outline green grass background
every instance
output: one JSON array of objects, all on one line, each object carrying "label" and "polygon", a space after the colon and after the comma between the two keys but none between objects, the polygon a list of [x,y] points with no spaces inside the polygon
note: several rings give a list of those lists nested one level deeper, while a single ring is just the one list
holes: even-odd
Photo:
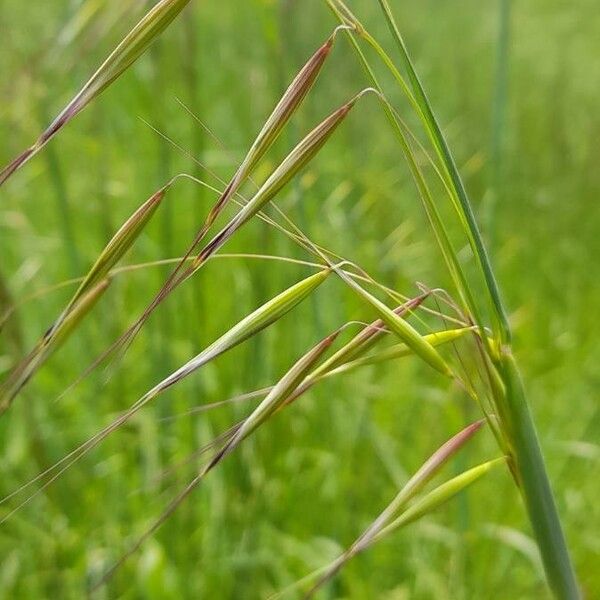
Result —
[{"label": "green grass background", "polygon": [[[517,348],[576,569],[588,598],[599,592],[599,388],[600,171],[598,167],[599,11],[592,0],[512,2],[508,46],[499,45],[500,2],[430,0],[392,4],[476,206],[514,325]],[[170,136],[222,178],[229,177],[289,80],[334,27],[334,20],[319,0],[224,0],[218,3],[194,1],[145,57],[0,191],[0,277],[14,299],[83,273],[121,222],[166,179],[182,170],[216,182],[185,155],[156,135],[142,119]],[[265,598],[333,558],[364,529],[429,453],[477,413],[476,407],[415,361],[407,360],[325,383],[269,423],[218,468],[98,596],[109,598]],[[248,411],[244,403],[192,416],[187,410],[272,383],[309,345],[346,320],[372,318],[339,281],[330,281],[290,316],[165,394],[0,527],[0,596],[19,598],[77,598],[123,552],[194,473],[194,462],[159,477]],[[158,380],[201,349],[248,312],[308,272],[297,266],[234,259],[213,261],[174,294],[152,318],[117,369],[99,370],[62,398],[60,393],[142,310],[169,271],[156,267],[116,278],[108,294],[79,331],[43,369],[0,422],[0,492],[3,497],[101,428]],[[283,193],[277,203],[316,241],[358,262],[380,280],[404,293],[414,293],[416,280],[435,286],[449,285],[407,170],[375,99],[364,99],[315,161]],[[443,509],[352,561],[320,597],[399,600],[411,598],[548,598],[525,512],[507,474],[499,470]],[[135,0],[86,2],[98,11],[80,31],[73,19],[81,2],[1,0],[0,7],[0,163],[5,163],[27,146],[151,3]],[[127,264],[181,255],[215,195],[187,182],[180,182],[126,260]],[[315,123],[366,84],[347,42],[340,37],[311,96],[262,165],[259,178]],[[25,304],[0,337],[0,369],[6,371],[14,355],[32,345],[68,300],[67,288]],[[287,239],[257,220],[231,241],[224,251],[258,252],[304,257]],[[447,469],[456,472],[498,452],[487,431]],[[349,4],[394,52],[375,2],[356,0]],[[176,102],[184,101],[222,141],[219,146]],[[403,99],[388,85],[393,102],[413,124]],[[498,61],[507,60],[506,81]],[[0,515],[16,505],[0,505]]]}]

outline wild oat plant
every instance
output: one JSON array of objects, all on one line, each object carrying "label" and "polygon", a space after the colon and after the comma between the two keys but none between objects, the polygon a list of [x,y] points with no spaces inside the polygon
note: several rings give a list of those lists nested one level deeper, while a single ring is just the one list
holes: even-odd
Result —
[{"label": "wild oat plant", "polygon": [[[438,447],[373,521],[338,558],[275,596],[312,597],[355,556],[428,514],[495,469],[503,469],[523,499],[540,552],[549,587],[562,600],[579,598],[579,592],[517,364],[511,349],[511,331],[499,289],[461,175],[417,73],[387,0],[377,0],[396,49],[391,56],[342,0],[327,0],[326,4],[337,21],[330,36],[303,65],[263,125],[239,167],[224,186],[183,256],[175,261],[171,274],[135,320],[84,372],[82,377],[109,361],[114,369],[150,316],[165,299],[209,261],[230,256],[219,252],[250,219],[260,219],[299,246],[307,255],[306,260],[269,255],[244,255],[259,260],[276,260],[313,269],[314,273],[289,287],[239,321],[215,341],[155,385],[105,428],[3,499],[3,522],[16,518],[18,510],[54,483],[63,473],[166,390],[275,323],[318,289],[328,279],[337,279],[364,303],[364,319],[376,315],[377,321],[343,323],[323,339],[316,341],[271,387],[246,394],[244,398],[262,398],[258,405],[197,453],[195,461],[208,454],[205,464],[119,560],[89,585],[92,591],[100,591],[119,567],[172,515],[191,492],[261,427],[319,383],[374,363],[387,363],[392,370],[397,360],[411,358],[422,362],[479,407],[481,417]],[[359,113],[369,97],[378,102],[397,141],[398,158],[406,161],[453,287],[450,291],[422,285],[419,294],[411,297],[385,286],[358,265],[310,238],[272,201],[320,151],[351,114]],[[103,249],[60,314],[29,353],[12,368],[0,387],[0,409],[5,413],[44,364],[101,301],[112,280],[129,270],[117,265],[139,237],[178,181],[188,179],[201,186],[211,187],[193,175],[183,173],[171,178],[135,211]],[[186,0],[162,0],[139,22],[35,142],[1,171],[0,185],[17,176],[28,161],[135,62],[190,2]],[[342,37],[348,41],[340,51],[357,59],[366,77],[354,96],[344,101],[302,138],[249,198],[242,193],[242,185],[253,180],[257,168],[301,105]],[[497,441],[498,454],[441,483],[435,481],[447,462],[482,429]],[[404,97],[404,103],[395,105],[376,75],[373,61],[380,62]],[[425,147],[407,123],[406,113],[411,110],[428,142]],[[4,336],[15,307],[6,299],[2,322]],[[470,259],[459,256],[457,231],[470,248]],[[213,232],[214,225],[234,205],[234,214]],[[451,218],[440,208],[447,202],[452,209]],[[390,338],[394,343],[380,350],[380,341]],[[445,326],[432,331],[431,317]],[[458,340],[469,352],[457,348]]]}]

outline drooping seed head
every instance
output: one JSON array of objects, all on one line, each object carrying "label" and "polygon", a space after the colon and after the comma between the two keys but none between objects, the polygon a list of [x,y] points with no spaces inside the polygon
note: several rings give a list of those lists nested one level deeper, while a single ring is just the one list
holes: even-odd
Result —
[{"label": "drooping seed head", "polygon": [[381,531],[374,539],[377,540],[392,532],[417,520],[427,514],[435,510],[482,477],[495,467],[506,463],[506,457],[501,457],[496,459],[486,462],[468,470],[442,484],[413,504],[396,519]]},{"label": "drooping seed head", "polygon": [[330,274],[331,270],[325,269],[295,284],[267,302],[239,322],[199,354],[154,387],[149,394],[156,395],[223,353],[236,346],[278,320],[303,300],[325,281]]},{"label": "drooping seed head", "polygon": [[[327,373],[329,375],[345,372],[368,365],[389,361],[408,356],[415,355],[414,351],[405,343],[399,343],[381,351],[367,356],[362,356],[365,352],[361,352],[361,357],[352,359],[339,365]],[[424,335],[423,339],[428,343],[434,347],[453,342],[466,335],[475,331],[475,327],[465,327],[456,329],[444,330]]]},{"label": "drooping seed head", "polygon": [[209,471],[238,445],[259,427],[282,406],[315,365],[324,353],[331,345],[339,334],[338,330],[322,340],[298,360],[275,385],[264,399],[241,425],[239,429],[228,443],[212,460],[206,468],[205,472]]},{"label": "drooping seed head", "polygon": [[330,115],[309,133],[288,155],[274,171],[251,199],[225,227],[210,241],[200,253],[193,265],[192,269],[198,268],[206,259],[217,251],[235,232],[254,216],[270,201],[274,198],[281,189],[317,154],[346,116],[355,102],[354,98]]},{"label": "drooping seed head", "polygon": [[447,376],[452,377],[452,371],[441,356],[429,342],[406,321],[383,303],[364,289],[345,273],[341,270],[336,268],[335,271],[338,276],[361,297],[376,310],[381,319],[390,330],[394,333],[428,364],[436,370]]},{"label": "drooping seed head", "polygon": [[155,213],[166,194],[167,187],[163,187],[156,192],[137,209],[118,230],[105,247],[88,273],[70,302],[70,307],[84,294],[108,273],[130,248],[137,239]]},{"label": "drooping seed head", "polygon": [[[377,319],[361,331],[320,366],[318,375],[332,370],[364,354],[377,343],[385,333],[385,324],[382,319]],[[429,296],[429,291],[410,300],[394,309],[395,313],[400,316],[404,316],[419,307]]]},{"label": "drooping seed head", "polygon": [[58,326],[51,327],[38,342],[35,347],[13,370],[0,387],[0,414],[9,408],[14,399],[31,378],[48,359],[70,336],[74,330],[92,309],[106,290],[110,284],[111,280],[107,278],[98,283],[81,296],[67,315],[63,318]]},{"label": "drooping seed head", "polygon": [[126,36],[81,89],[39,137],[35,144],[6,166],[0,173],[0,186],[32,157],[43,148],[51,138],[128,69],[148,48],[151,44],[169,25],[191,0],[160,0],[137,24]]}]

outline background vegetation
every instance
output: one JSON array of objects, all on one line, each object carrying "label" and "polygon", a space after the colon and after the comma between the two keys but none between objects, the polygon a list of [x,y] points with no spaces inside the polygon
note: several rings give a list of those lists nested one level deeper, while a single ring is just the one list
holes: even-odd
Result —
[{"label": "background vegetation", "polygon": [[[395,4],[399,20],[476,206],[511,314],[516,344],[579,579],[590,598],[599,587],[600,513],[596,499],[600,454],[598,308],[600,292],[597,142],[600,133],[598,40],[599,14],[593,1],[512,3],[506,48],[499,34],[501,3],[430,1]],[[297,70],[336,25],[320,0],[194,2],[142,60],[2,189],[0,204],[0,271],[2,292],[17,300],[84,272],[123,219],[171,176],[183,170],[221,184],[147,125],[159,129],[223,179],[230,177],[268,113]],[[379,513],[405,479],[445,438],[479,415],[474,405],[414,360],[392,366],[384,364],[320,386],[263,429],[225,462],[115,577],[105,593],[110,598],[264,598],[334,558]],[[333,278],[311,299],[267,332],[211,364],[151,405],[0,527],[0,588],[6,596],[79,598],[88,583],[120,555],[192,474],[197,464],[180,462],[248,411],[244,403],[192,415],[190,409],[273,383],[306,348],[348,319],[365,319],[364,307]],[[137,316],[169,272],[165,267],[146,268],[117,278],[86,324],[42,370],[1,423],[0,493],[3,497],[97,431],[150,386],[201,349],[248,312],[308,272],[299,267],[245,259],[215,260],[175,293],[154,315],[117,369],[96,372],[62,397],[63,390]],[[408,173],[375,100],[368,100],[355,110],[312,164],[277,202],[313,239],[354,260],[393,288],[414,294],[416,281],[440,287],[449,284]],[[350,563],[322,594],[322,598],[540,598],[548,594],[522,505],[507,475],[499,469],[443,510],[394,536]],[[71,2],[33,3],[3,0],[0,11],[3,42],[0,54],[0,163],[4,164],[29,143],[150,4],[139,0]],[[180,182],[126,260],[128,265],[181,255],[215,196],[190,182]],[[263,175],[314,124],[366,84],[348,45],[340,39],[314,90],[261,169]],[[6,371],[17,353],[32,346],[73,292],[66,287],[24,304],[3,330],[0,370]],[[287,239],[257,220],[232,240],[225,250],[304,257]],[[390,41],[374,2],[356,0],[350,4],[382,39]],[[493,456],[494,442],[486,432],[452,466],[458,473],[482,454]],[[219,143],[177,102],[178,98],[210,128]]]}]

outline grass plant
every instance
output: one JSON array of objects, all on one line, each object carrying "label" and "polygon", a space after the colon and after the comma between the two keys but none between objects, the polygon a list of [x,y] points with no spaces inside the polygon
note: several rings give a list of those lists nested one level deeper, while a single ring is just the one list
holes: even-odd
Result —
[{"label": "grass plant", "polygon": [[[541,557],[548,589],[559,600],[577,600],[581,595],[519,367],[513,349],[513,326],[457,159],[423,83],[388,0],[380,0],[359,18],[361,3],[324,0],[321,14],[333,15],[325,42],[309,55],[243,152],[219,175],[206,163],[205,148],[194,133],[195,173],[181,171],[160,185],[98,249],[85,274],[16,299],[0,278],[0,334],[11,348],[10,365],[0,385],[0,411],[5,422],[30,409],[28,393],[46,387],[51,391],[36,399],[36,409],[53,420],[88,410],[81,399],[97,367],[116,355],[95,393],[114,398],[106,426],[93,421],[83,434],[44,448],[46,432],[28,438],[40,459],[35,470],[19,471],[0,500],[0,525],[18,530],[28,505],[41,501],[60,506],[64,481],[98,454],[120,457],[127,449],[114,451],[117,436],[136,428],[141,430],[143,463],[152,476],[140,477],[140,486],[154,492],[153,512],[124,532],[104,513],[105,551],[63,595],[75,597],[83,589],[99,594],[134,590],[122,572],[149,561],[168,562],[171,557],[147,558],[162,534],[172,546],[175,569],[152,588],[151,598],[171,576],[188,571],[191,548],[171,533],[195,519],[189,505],[208,493],[217,503],[202,506],[200,523],[209,553],[220,553],[217,533],[228,488],[242,481],[239,490],[259,484],[268,496],[269,473],[260,466],[268,433],[273,451],[293,453],[296,430],[307,430],[302,415],[319,412],[319,442],[332,442],[337,424],[332,399],[344,383],[369,373],[397,378],[377,404],[399,401],[398,380],[417,400],[410,415],[398,407],[410,435],[429,427],[419,419],[425,387],[432,385],[439,395],[437,419],[446,410],[457,433],[424,460],[442,437],[436,427],[411,457],[413,477],[398,476],[393,454],[383,449],[382,436],[373,435],[382,462],[393,475],[394,494],[377,518],[351,523],[348,543],[301,564],[313,573],[299,580],[298,570],[250,592],[232,578],[222,597],[315,596],[329,586],[334,596],[370,597],[356,577],[346,588],[334,588],[352,558],[412,534],[409,525],[425,522],[443,505],[459,496],[474,498],[487,486],[502,485],[511,508],[521,495],[533,534],[532,553]],[[329,236],[318,215],[337,202],[329,189],[307,182],[322,161],[337,165],[328,180],[343,197],[341,178],[360,178],[361,168],[349,173],[343,151],[350,123],[368,118],[367,97],[376,99],[372,129],[394,140],[384,147],[393,172],[401,173],[403,195],[420,199],[422,213],[413,213],[431,228],[426,237],[435,268],[427,269],[428,284],[416,284],[419,294],[380,272],[380,260],[365,267],[356,259],[357,235],[378,230],[356,202],[357,218],[343,216],[342,237]],[[189,0],[159,0],[141,19],[34,143],[0,172],[2,192],[27,183],[25,164],[43,148],[66,124],[116,84],[151,45],[189,4]],[[121,265],[127,255],[152,246],[153,217],[167,196],[182,195],[179,181],[214,198],[201,220],[184,229],[186,242],[179,258],[159,257]],[[110,310],[102,315],[119,329],[95,359],[76,360],[76,372],[48,384],[51,367],[82,330],[88,338],[101,310],[115,296],[124,293],[125,319]],[[15,357],[23,346],[17,316],[57,295],[49,325],[23,357]],[[359,385],[339,424],[342,440],[373,426],[374,403]],[[362,70],[362,76],[353,73],[350,97],[323,119],[320,98],[327,86],[335,97],[333,60]],[[160,345],[169,344],[168,362],[139,348],[154,333],[153,312],[174,312],[159,328]],[[350,489],[374,489],[369,472],[359,472],[361,440],[352,449],[356,463],[348,462]],[[154,292],[141,285],[127,304],[127,281],[173,266]],[[310,105],[312,126],[293,145],[280,134]],[[147,367],[153,382],[130,400],[135,383],[117,379],[129,369]],[[253,368],[270,377],[260,389],[246,392],[241,357]],[[159,426],[168,422],[175,433],[178,460],[164,457]],[[258,289],[232,260],[259,266],[270,290]],[[299,186],[293,195],[303,207],[303,228],[296,225],[286,194],[292,180]],[[100,10],[99,3],[86,0],[75,21],[85,28]],[[465,528],[476,529],[485,510],[462,506]],[[181,300],[190,279],[203,291],[201,306]],[[230,399],[208,402],[218,379],[229,381]],[[172,202],[169,228],[191,223],[190,216]],[[73,266],[82,259],[72,236],[62,229]],[[3,573],[13,590],[48,592],[47,583],[20,586],[11,580]],[[425,489],[449,462],[456,470],[444,482]],[[183,347],[168,333],[183,318]],[[392,562],[399,573],[411,572],[401,555],[394,553]],[[306,324],[323,320],[333,324],[327,335]],[[318,317],[308,317],[301,304],[310,297]],[[294,435],[276,436],[284,423],[295,423]],[[195,69],[188,72],[186,86],[193,89],[199,78]],[[498,206],[494,206],[494,249],[499,235]],[[202,399],[188,386],[202,376]],[[165,133],[158,142],[186,149]],[[170,422],[164,412],[178,409],[182,417]],[[248,248],[258,226],[258,252]],[[238,561],[261,561],[250,550]],[[331,56],[334,43],[342,33],[349,44],[336,43],[336,57]],[[183,590],[180,582],[167,592],[175,597]],[[269,502],[258,494],[256,512]],[[209,575],[202,575],[205,589],[213,589]],[[370,498],[369,515],[382,499]],[[401,452],[406,440],[394,431]],[[501,87],[506,87],[506,66],[503,62]],[[278,234],[273,240],[262,237],[269,229]],[[58,169],[55,153],[47,169]],[[496,501],[496,494],[488,491],[485,502]],[[474,445],[477,431],[487,442]],[[190,315],[172,307],[191,306]],[[180,113],[190,120],[194,106]],[[74,174],[60,170],[60,182]],[[61,295],[69,285],[75,290],[63,299]],[[206,271],[218,281],[210,288]],[[190,425],[200,415],[204,426]],[[182,594],[200,594],[198,586]],[[176,475],[176,486],[163,484]],[[172,467],[161,473],[162,460]],[[285,484],[276,494],[286,498]],[[255,352],[263,343],[271,350]],[[464,459],[452,461],[461,449]],[[206,344],[207,330],[215,341]]]}]

